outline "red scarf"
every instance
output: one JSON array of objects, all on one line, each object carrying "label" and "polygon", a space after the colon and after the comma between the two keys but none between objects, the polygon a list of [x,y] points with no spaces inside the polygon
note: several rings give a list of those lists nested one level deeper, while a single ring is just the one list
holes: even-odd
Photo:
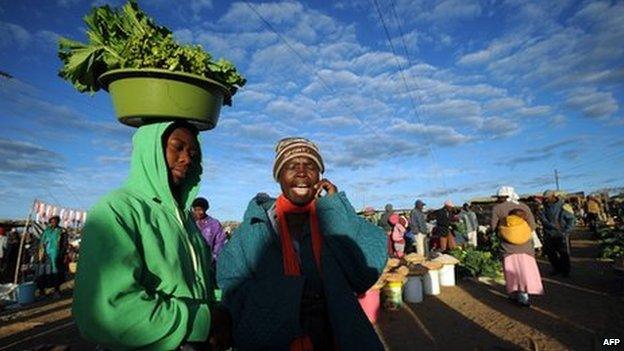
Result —
[{"label": "red scarf", "polygon": [[[298,257],[294,249],[293,244],[286,217],[287,214],[293,214],[308,213],[310,218],[313,254],[319,271],[321,270],[321,258],[322,236],[319,227],[318,218],[316,210],[316,201],[313,201],[304,206],[298,206],[294,204],[282,194],[277,198],[276,205],[276,211],[280,234],[283,259],[284,275],[289,276],[300,276],[301,272]],[[312,342],[309,336],[301,336],[291,341],[290,348],[291,351],[314,351]]]}]

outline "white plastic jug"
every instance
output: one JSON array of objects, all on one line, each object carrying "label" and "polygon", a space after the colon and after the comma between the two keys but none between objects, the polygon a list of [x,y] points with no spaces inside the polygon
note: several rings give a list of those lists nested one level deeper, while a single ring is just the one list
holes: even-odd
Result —
[{"label": "white plastic jug", "polygon": [[455,286],[455,265],[447,264],[445,264],[440,270],[440,285],[443,286]]},{"label": "white plastic jug", "polygon": [[409,276],[407,282],[404,287],[403,296],[403,300],[409,303],[419,303],[423,301],[423,290],[422,281],[420,276]]},{"label": "white plastic jug", "polygon": [[426,256],[425,247],[426,236],[423,234],[419,233],[415,235],[416,247],[416,251],[419,255]]},{"label": "white plastic jug", "polygon": [[425,294],[430,295],[437,295],[440,293],[439,274],[439,270],[429,270],[425,276],[424,279],[424,290]]}]

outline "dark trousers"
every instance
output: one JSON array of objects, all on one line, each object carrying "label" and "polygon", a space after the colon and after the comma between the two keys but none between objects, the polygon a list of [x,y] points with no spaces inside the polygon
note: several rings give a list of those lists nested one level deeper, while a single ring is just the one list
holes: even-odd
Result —
[{"label": "dark trousers", "polygon": [[569,274],[570,270],[570,260],[569,247],[568,243],[567,238],[558,236],[554,237],[546,236],[543,249],[549,260],[555,272],[564,274],[565,275]]},{"label": "dark trousers", "polygon": [[594,213],[588,213],[587,216],[588,226],[590,230],[594,235],[597,234],[597,226],[599,218],[598,214]]}]

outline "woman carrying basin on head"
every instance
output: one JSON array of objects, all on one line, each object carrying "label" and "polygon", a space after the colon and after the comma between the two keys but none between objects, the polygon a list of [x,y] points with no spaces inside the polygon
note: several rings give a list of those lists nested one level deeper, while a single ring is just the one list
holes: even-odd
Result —
[{"label": "woman carrying basin on head", "polygon": [[[215,307],[209,269],[211,256],[208,248],[187,211],[198,191],[201,172],[200,151],[196,128],[187,122],[162,122],[145,125],[139,128],[133,138],[133,147],[129,177],[125,185],[102,198],[90,212],[84,229],[74,295],[73,314],[80,331],[84,337],[111,349],[133,349],[172,350],[181,347],[185,349],[207,349],[209,335],[216,349],[226,347],[228,318]],[[221,328],[217,334],[215,325]]]}]

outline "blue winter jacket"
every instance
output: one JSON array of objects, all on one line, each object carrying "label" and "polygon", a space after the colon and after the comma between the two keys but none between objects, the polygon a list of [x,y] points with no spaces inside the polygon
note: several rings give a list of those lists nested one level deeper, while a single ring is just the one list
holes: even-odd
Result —
[{"label": "blue winter jacket", "polygon": [[[383,350],[382,345],[357,300],[356,295],[366,292],[376,281],[384,268],[387,258],[386,237],[382,229],[358,216],[343,192],[341,192],[317,199],[317,209],[321,230],[324,237],[321,258],[322,273],[320,278],[312,258],[302,259],[302,272],[317,272],[300,276],[284,276],[280,240],[274,220],[271,215],[275,199],[255,197],[249,204],[242,223],[224,247],[217,264],[217,280],[223,292],[223,302],[230,311],[233,321],[233,331],[236,347],[241,350],[288,350],[290,342],[296,337],[302,335],[299,314],[304,284],[313,284],[324,290],[330,323],[339,351]],[[310,245],[303,241],[301,255],[306,251],[304,245]]]}]

